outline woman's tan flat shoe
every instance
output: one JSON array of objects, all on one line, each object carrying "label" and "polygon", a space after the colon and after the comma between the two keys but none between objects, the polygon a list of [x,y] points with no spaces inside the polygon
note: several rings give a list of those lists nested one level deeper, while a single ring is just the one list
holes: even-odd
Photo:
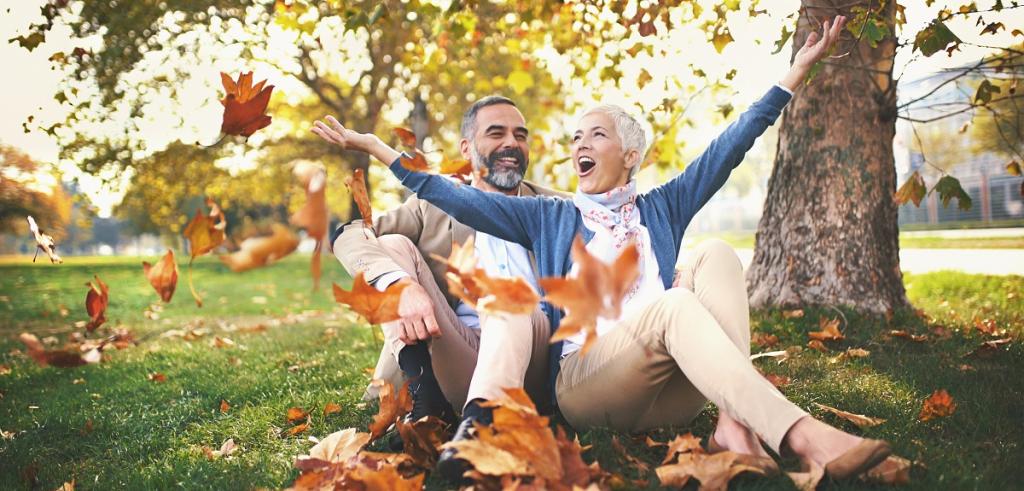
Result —
[{"label": "woman's tan flat shoe", "polygon": [[[775,476],[780,474],[780,469],[778,465],[772,458],[768,457],[737,453],[738,456],[735,462],[747,466],[757,469],[765,476],[770,477]],[[728,450],[717,443],[713,434],[708,439],[707,449],[709,454],[715,454]]]},{"label": "woman's tan flat shoe", "polygon": [[843,480],[856,477],[874,467],[885,460],[892,452],[891,446],[885,440],[865,439],[860,443],[825,465],[825,475],[832,480]]}]

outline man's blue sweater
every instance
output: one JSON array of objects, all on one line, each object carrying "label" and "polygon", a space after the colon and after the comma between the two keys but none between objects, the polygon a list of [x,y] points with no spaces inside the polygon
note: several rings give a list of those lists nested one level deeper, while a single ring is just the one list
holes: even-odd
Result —
[{"label": "man's blue sweater", "polygon": [[[594,234],[583,225],[582,217],[571,200],[549,197],[512,197],[497,193],[488,193],[469,186],[459,184],[441,176],[407,170],[397,159],[389,167],[402,184],[423,199],[443,210],[456,220],[478,231],[520,244],[534,252],[540,277],[565,277],[572,264],[570,252],[575,235],[580,234],[587,243]],[[792,96],[781,88],[774,86],[722,132],[698,158],[688,165],[684,172],[660,186],[638,196],[636,201],[642,223],[648,230],[664,287],[671,288],[684,231],[692,218],[726,181],[732,169],[738,165],[756,140],[778,117]],[[559,367],[561,341],[552,345],[549,355],[552,392]],[[552,334],[557,330],[563,313],[545,301],[541,307],[549,318]]]}]

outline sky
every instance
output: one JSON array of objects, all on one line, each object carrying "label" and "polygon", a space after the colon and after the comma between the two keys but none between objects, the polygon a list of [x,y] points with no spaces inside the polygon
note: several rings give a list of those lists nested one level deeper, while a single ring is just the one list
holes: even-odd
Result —
[{"label": "sky", "polygon": [[[68,112],[52,99],[63,74],[52,68],[48,58],[54,53],[74,49],[67,28],[58,23],[47,36],[47,41],[31,52],[5,40],[27,33],[27,26],[41,19],[39,8],[45,0],[0,0],[0,60],[9,71],[0,80],[0,143],[14,146],[39,161],[55,163],[69,177],[80,176],[80,186],[105,217],[121,198],[121,192],[100,186],[98,179],[80,175],[73,162],[58,162],[58,144],[41,130],[25,134],[22,125],[31,114],[37,122],[61,122]],[[741,60],[742,68],[733,82],[735,107],[744,107],[762,94],[767,85],[781,79],[788,67],[790,48],[771,56],[771,45],[778,36],[785,15],[795,10],[800,0],[769,0],[760,3],[770,14],[748,21],[740,16],[729,19],[729,27],[735,39],[720,55],[704,40],[704,34],[693,27],[675,27],[664,42],[673,47],[684,47],[678,54],[696,65],[714,68],[718,59]],[[200,76],[189,86],[179,91],[181,100],[173,102],[199,114],[198,123],[188,130],[198,140],[219,130],[220,106],[209,94],[220,90],[218,71],[226,70],[224,62],[212,61],[196,68]],[[903,80],[912,80],[942,69],[976,60],[988,50],[964,45],[954,57],[938,54],[929,58],[921,58],[907,65],[910,50],[903,50],[902,59],[897,59],[897,73],[904,71]],[[181,134],[173,103],[163,117],[151,117],[146,121],[149,144],[158,147]],[[936,1],[932,8],[925,7],[923,0],[904,0],[908,21],[905,32],[914,33],[933,19],[941,6],[958,6],[961,2]],[[985,36],[985,42],[994,46],[1024,42],[1024,38],[1013,40],[1010,31],[1024,27],[1024,8],[1003,11],[998,17],[1008,28],[995,36]],[[657,77],[660,70],[678,70],[680,64],[656,63],[640,58],[625,62],[620,68],[625,78],[636,77],[642,67]],[[269,78],[284,92],[298,96],[306,90],[297,83],[281,85],[286,77],[265,66],[257,67],[256,79]],[[659,100],[665,95],[647,91],[643,96],[629,91],[612,91],[599,94],[602,101],[627,105],[638,96]],[[975,39],[980,27],[973,25],[977,16],[950,22],[949,27],[965,40]],[[269,55],[290,45],[289,33],[276,32],[268,38]],[[582,101],[597,99],[578,85],[569,96]],[[243,168],[254,160],[241,154],[225,165]],[[703,129],[709,139],[719,128],[710,125]],[[992,1],[977,1],[980,9],[990,8]],[[754,39],[769,40],[760,45],[754,44]],[[708,5],[715,3],[701,0]]]}]

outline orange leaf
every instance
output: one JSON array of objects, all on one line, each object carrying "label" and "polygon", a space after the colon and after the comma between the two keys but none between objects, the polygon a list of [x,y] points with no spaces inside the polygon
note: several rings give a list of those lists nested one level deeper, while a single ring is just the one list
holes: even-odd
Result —
[{"label": "orange leaf", "polygon": [[108,289],[107,285],[94,274],[95,283],[86,283],[89,288],[86,300],[86,308],[87,312],[90,317],[90,321],[86,324],[86,328],[90,333],[106,321],[105,312],[109,302]]},{"label": "orange leaf", "polygon": [[145,275],[160,297],[165,302],[169,302],[173,295],[177,283],[178,271],[174,258],[173,250],[168,249],[168,251],[159,262],[153,265],[147,262],[142,262]]},{"label": "orange leaf", "polygon": [[911,340],[917,342],[923,342],[927,340],[927,335],[922,334],[918,335],[912,334],[905,330],[890,330],[889,333],[891,336]]},{"label": "orange leaf", "polygon": [[797,309],[795,310],[784,310],[782,313],[782,317],[785,319],[801,318],[804,317],[804,311],[801,309]]},{"label": "orange leaf", "polygon": [[228,255],[223,255],[218,258],[234,272],[240,272],[264,266],[286,256],[295,250],[299,243],[298,237],[285,226],[276,223],[271,226],[272,236],[250,237],[242,242],[238,251]]},{"label": "orange leaf", "polygon": [[353,200],[357,205],[359,212],[363,219],[363,223],[373,230],[373,215],[365,182],[365,177],[362,168],[357,168],[352,175],[345,179],[345,184],[349,189]]},{"label": "orange leaf", "polygon": [[396,395],[394,387],[391,383],[381,380],[375,380],[371,383],[379,386],[379,406],[378,411],[369,427],[371,435],[371,440],[378,438],[399,418],[412,410],[412,402],[408,387],[409,382],[407,380]]},{"label": "orange leaf", "polygon": [[840,410],[835,408],[818,403],[814,403],[817,407],[849,421],[862,428],[871,427],[884,423],[887,419],[879,418],[875,418]]},{"label": "orange leaf", "polygon": [[208,197],[205,202],[210,209],[208,215],[197,209],[195,215],[184,231],[183,234],[189,242],[191,255],[188,267],[188,279],[190,291],[198,307],[202,307],[202,299],[194,288],[192,276],[192,263],[197,256],[208,253],[225,241],[226,220],[220,208]]},{"label": "orange leaf", "polygon": [[622,299],[634,285],[639,277],[638,263],[639,255],[635,242],[629,242],[616,260],[611,264],[607,264],[587,252],[581,237],[577,236],[573,242],[572,255],[574,262],[579,265],[578,274],[572,278],[540,278],[539,283],[546,292],[545,299],[553,305],[564,309],[566,313],[559,328],[552,337],[551,341],[566,339],[581,332],[585,334],[585,340],[581,349],[581,356],[585,354],[597,338],[596,326],[598,316],[614,320],[620,316]]},{"label": "orange leaf", "polygon": [[522,277],[498,278],[489,276],[484,268],[476,268],[476,261],[474,253],[474,239],[471,235],[463,245],[453,244],[451,253],[447,259],[448,269],[446,276],[450,292],[478,311],[487,312],[504,312],[516,314],[530,314],[536,307],[541,298]]},{"label": "orange leaf", "polygon": [[287,420],[289,424],[307,417],[309,413],[298,407],[292,407],[287,410]]},{"label": "orange leaf", "polygon": [[327,463],[336,463],[345,462],[358,453],[370,440],[370,434],[356,432],[355,428],[349,428],[331,434],[324,438],[310,449],[309,454],[298,458],[296,466],[298,467],[306,460],[318,460]]},{"label": "orange leaf", "polygon": [[779,343],[779,338],[775,335],[762,332],[759,331],[752,334],[751,342],[763,348],[769,348],[774,346]]},{"label": "orange leaf", "polygon": [[946,417],[952,415],[956,409],[956,403],[948,392],[944,388],[936,391],[924,401],[922,408],[919,415],[919,420],[926,421],[941,417]]},{"label": "orange leaf", "polygon": [[[221,101],[224,106],[224,110],[221,131],[229,135],[239,135],[247,137],[270,124],[272,118],[265,114],[274,86],[270,85],[263,88],[265,81],[261,82],[254,87],[251,85],[252,79],[252,71],[239,76],[235,89],[231,91],[227,83],[224,83],[227,94],[226,98]],[[222,72],[222,82],[229,78]]]},{"label": "orange leaf", "polygon": [[967,357],[972,357],[987,358],[999,352],[1012,341],[1012,338],[1009,337],[1005,338],[986,341],[984,342],[974,350],[963,356]]},{"label": "orange leaf", "polygon": [[295,426],[287,430],[286,434],[289,436],[293,436],[308,430],[310,426],[310,421],[308,417],[305,422],[301,424]]},{"label": "orange leaf", "polygon": [[679,435],[673,440],[667,443],[667,452],[662,464],[666,464],[676,459],[677,455],[690,452],[704,453],[704,449],[701,445],[701,438],[694,436],[691,432],[684,435]]},{"label": "orange leaf", "polygon": [[814,339],[815,340],[811,340],[807,343],[807,347],[824,353],[829,351],[828,347],[824,345],[822,341]]},{"label": "orange leaf", "polygon": [[306,201],[302,208],[290,217],[290,223],[304,229],[309,237],[316,241],[314,252],[311,258],[311,274],[313,278],[314,290],[319,290],[320,270],[320,255],[327,232],[329,221],[326,197],[326,169],[320,164],[301,162],[294,167],[293,172],[302,185],[306,193]]},{"label": "orange leaf", "polygon": [[396,428],[403,443],[403,453],[407,454],[417,466],[427,469],[432,469],[436,463],[440,452],[441,445],[450,439],[447,429],[448,425],[438,418],[433,416],[429,416],[415,422],[407,423],[401,418],[396,420]]},{"label": "orange leaf", "polygon": [[810,339],[822,341],[836,341],[844,339],[845,337],[839,330],[840,320],[837,318],[828,320],[824,317],[819,317],[819,325],[820,331],[807,333]]},{"label": "orange leaf", "polygon": [[781,388],[790,384],[791,380],[790,377],[774,374],[768,374],[764,376],[771,384],[777,388]]},{"label": "orange leaf", "polygon": [[679,455],[677,463],[658,467],[656,472],[663,486],[682,487],[692,478],[701,482],[700,489],[711,490],[723,490],[727,489],[729,481],[738,474],[745,472],[751,472],[763,475],[763,471],[756,468],[736,463],[740,455],[729,451],[723,451],[712,455],[693,452]]},{"label": "orange leaf", "polygon": [[419,149],[414,149],[414,154],[411,158],[403,154],[400,158],[400,162],[402,166],[409,170],[419,172],[429,172],[429,165],[423,153]]},{"label": "orange leaf", "polygon": [[354,278],[351,292],[344,290],[336,284],[333,285],[335,300],[345,305],[368,320],[372,325],[399,319],[398,307],[401,294],[407,283],[400,282],[390,285],[384,292],[380,292],[375,288],[366,283],[362,271]]},{"label": "orange leaf", "polygon": [[867,471],[863,479],[869,482],[892,486],[897,485],[908,485],[910,482],[910,471],[913,464],[911,461],[895,455],[891,455],[886,460]]},{"label": "orange leaf", "polygon": [[[33,235],[37,245],[36,255],[40,249],[51,259],[51,263],[57,263],[59,264],[63,262],[62,258],[57,254],[55,249],[56,247],[54,239],[49,235],[44,233],[40,230],[32,216],[27,216],[27,220],[29,224],[29,228]],[[32,261],[35,262],[35,255]]]},{"label": "orange leaf", "polygon": [[473,173],[473,167],[470,161],[465,159],[446,159],[441,163],[439,174],[460,175],[467,176]]},{"label": "orange leaf", "polygon": [[27,354],[41,366],[52,366],[66,368],[79,366],[91,363],[98,363],[102,356],[98,347],[88,348],[84,352],[75,345],[71,345],[59,350],[47,351],[36,336],[28,333],[22,333],[18,338],[25,344]]},{"label": "orange leaf", "polygon": [[406,128],[400,127],[395,127],[392,131],[394,135],[398,137],[403,145],[407,147],[415,147],[417,138],[414,132]]},{"label": "orange leaf", "polygon": [[327,416],[331,414],[336,413],[341,411],[341,406],[333,402],[330,402],[325,405],[323,412],[324,416]]},{"label": "orange leaf", "polygon": [[161,383],[166,382],[167,378],[165,374],[159,372],[155,372],[147,375],[147,379],[153,382],[157,383]]},{"label": "orange leaf", "polygon": [[222,400],[220,404],[220,412],[222,413],[226,413],[230,410],[230,406],[226,400]]}]

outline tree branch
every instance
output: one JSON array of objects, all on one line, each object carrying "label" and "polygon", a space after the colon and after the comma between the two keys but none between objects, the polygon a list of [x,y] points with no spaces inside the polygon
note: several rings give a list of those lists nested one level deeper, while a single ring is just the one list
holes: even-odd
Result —
[{"label": "tree branch", "polygon": [[[1024,98],[1024,95],[1014,95],[991,100],[991,101],[983,104],[965,103],[967,107],[931,118],[921,119],[913,118],[902,114],[898,114],[897,117],[910,122],[919,123],[930,123],[944,119],[981,107],[986,107],[987,105],[1006,100],[1012,100],[1022,98]],[[947,105],[947,103],[940,104],[936,104],[935,106],[942,105]],[[933,106],[925,106],[925,108],[931,107]]]}]

